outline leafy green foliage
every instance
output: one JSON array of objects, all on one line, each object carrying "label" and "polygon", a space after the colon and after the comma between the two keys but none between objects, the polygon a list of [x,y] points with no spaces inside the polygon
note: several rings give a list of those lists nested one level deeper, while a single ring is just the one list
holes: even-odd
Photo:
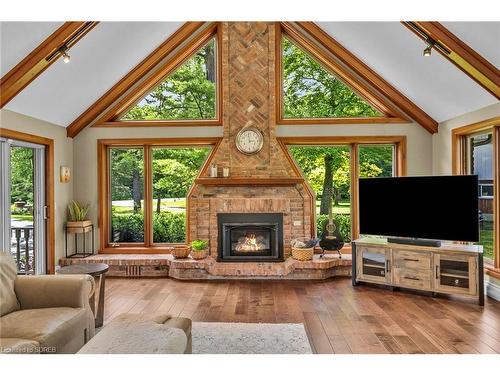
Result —
[{"label": "leafy green foliage", "polygon": [[32,149],[24,147],[12,147],[10,156],[11,160],[11,203],[22,201],[32,205],[33,203],[33,184],[34,162],[34,155]]},{"label": "leafy green foliage", "polygon": [[202,48],[137,104],[122,116],[120,120],[178,120],[201,119],[215,119],[216,111],[216,74],[215,51],[215,39],[213,39]]},{"label": "leafy green foliage", "polygon": [[359,150],[360,177],[391,177],[393,174],[393,147],[385,145],[360,145]]},{"label": "leafy green foliage", "polygon": [[155,243],[178,243],[185,242],[186,229],[185,225],[186,219],[185,213],[174,213],[166,211],[167,212],[155,213],[153,216],[153,239]]},{"label": "leafy green foliage", "polygon": [[283,38],[282,46],[283,55],[284,118],[332,118],[355,117],[379,117],[383,115],[367,103],[353,91],[287,38]]},{"label": "leafy green foliage", "polygon": [[[338,223],[340,233],[345,243],[351,242],[351,224],[350,215],[335,215],[334,219]],[[317,215],[317,233],[319,237],[321,237],[324,224],[328,221],[328,215]]]},{"label": "leafy green foliage", "polygon": [[126,242],[135,243],[144,241],[144,226],[143,224],[144,218],[142,214],[132,214],[120,215],[112,214],[112,229],[111,238],[112,242]]},{"label": "leafy green foliage", "polygon": [[[157,148],[153,149],[153,199],[170,198],[178,198],[185,197],[198,172],[209,153],[210,149],[206,147],[199,147],[195,148]],[[157,206],[157,212],[161,211],[159,203]]]},{"label": "leafy green foliage", "polygon": [[197,251],[201,251],[207,249],[209,244],[208,241],[204,240],[195,240],[191,242],[191,246],[193,250]]},{"label": "leafy green foliage", "polygon": [[68,217],[70,221],[83,221],[86,219],[88,211],[89,211],[89,204],[85,204],[77,202],[78,201],[73,200],[68,206]]}]

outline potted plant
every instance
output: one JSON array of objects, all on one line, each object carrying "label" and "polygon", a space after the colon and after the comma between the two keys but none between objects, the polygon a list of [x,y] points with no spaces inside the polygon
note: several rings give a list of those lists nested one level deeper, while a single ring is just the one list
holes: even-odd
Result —
[{"label": "potted plant", "polygon": [[191,242],[191,255],[193,259],[200,260],[206,258],[208,255],[208,248],[209,242],[204,240],[195,240]]},{"label": "potted plant", "polygon": [[68,206],[68,220],[66,224],[67,229],[72,232],[77,232],[81,233],[87,231],[84,229],[92,225],[92,222],[89,220],[87,220],[87,216],[89,209],[89,204],[83,204],[73,200]]}]

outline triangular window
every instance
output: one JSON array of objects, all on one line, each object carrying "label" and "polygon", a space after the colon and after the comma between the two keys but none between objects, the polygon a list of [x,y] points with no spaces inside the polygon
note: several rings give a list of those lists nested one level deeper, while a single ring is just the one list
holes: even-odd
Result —
[{"label": "triangular window", "polygon": [[282,106],[283,119],[356,118],[384,117],[384,115],[370,104],[302,49],[295,44],[288,38],[283,35],[282,42]]},{"label": "triangular window", "polygon": [[214,37],[187,60],[182,65],[169,75],[157,86],[132,107],[125,112],[118,118],[122,121],[134,121],[205,120],[212,120],[217,118],[217,53],[216,38]]}]

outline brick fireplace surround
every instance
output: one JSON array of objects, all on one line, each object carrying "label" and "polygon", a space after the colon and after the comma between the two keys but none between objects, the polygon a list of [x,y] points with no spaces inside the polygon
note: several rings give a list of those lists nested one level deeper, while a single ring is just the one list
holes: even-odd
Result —
[{"label": "brick fireplace surround", "polygon": [[[223,139],[210,162],[216,164],[220,170],[224,167],[229,167],[231,178],[280,178],[299,177],[276,140],[276,124],[274,103],[275,83],[275,24],[271,22],[239,22],[222,24],[222,70],[223,92]],[[290,242],[293,237],[311,236],[311,197],[303,183],[287,186],[262,186],[250,185],[246,186],[206,185],[196,183],[188,196],[189,212],[189,238],[194,239],[198,238],[210,240],[210,254],[215,258],[217,254],[217,213],[284,213],[284,231],[285,257],[290,255]],[[249,126],[258,127],[264,133],[264,146],[258,154],[250,156],[240,153],[235,146],[235,135],[243,128]],[[202,177],[209,177],[208,169],[203,172]]]},{"label": "brick fireplace surround", "polygon": [[[171,255],[118,255],[104,254],[87,258],[84,262],[105,262],[110,264],[110,276],[169,276],[182,279],[199,279],[225,277],[257,278],[262,277],[321,279],[339,274],[350,275],[350,254],[341,260],[332,255],[321,259],[317,256],[310,262],[299,262],[290,258],[290,242],[293,238],[311,236],[314,232],[314,214],[312,210],[314,197],[302,177],[276,139],[275,82],[275,27],[279,27],[272,22],[223,22],[222,27],[222,45],[221,68],[223,115],[223,138],[214,151],[204,169],[188,194],[188,240],[203,239],[210,241],[210,256],[204,261],[174,260]],[[274,263],[222,263],[216,261],[218,237],[217,213],[283,213],[284,262]],[[235,137],[241,129],[250,126],[259,128],[264,135],[264,146],[257,155],[248,156],[241,153],[235,147]],[[231,179],[240,178],[248,183],[235,186],[219,183],[213,179],[209,180],[209,168],[210,164],[217,164],[220,173],[223,167],[229,167]],[[295,178],[295,182],[287,184],[273,184],[272,179],[283,180]],[[268,184],[252,184],[251,179],[271,179]],[[63,259],[62,265],[79,261],[71,259]]]}]

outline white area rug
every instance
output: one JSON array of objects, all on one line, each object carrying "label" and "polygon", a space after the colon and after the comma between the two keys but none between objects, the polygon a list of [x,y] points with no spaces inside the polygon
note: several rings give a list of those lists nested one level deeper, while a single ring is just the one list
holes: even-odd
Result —
[{"label": "white area rug", "polygon": [[193,354],[311,354],[312,350],[303,324],[267,324],[261,323],[219,323],[193,322],[192,334],[193,350]]}]

